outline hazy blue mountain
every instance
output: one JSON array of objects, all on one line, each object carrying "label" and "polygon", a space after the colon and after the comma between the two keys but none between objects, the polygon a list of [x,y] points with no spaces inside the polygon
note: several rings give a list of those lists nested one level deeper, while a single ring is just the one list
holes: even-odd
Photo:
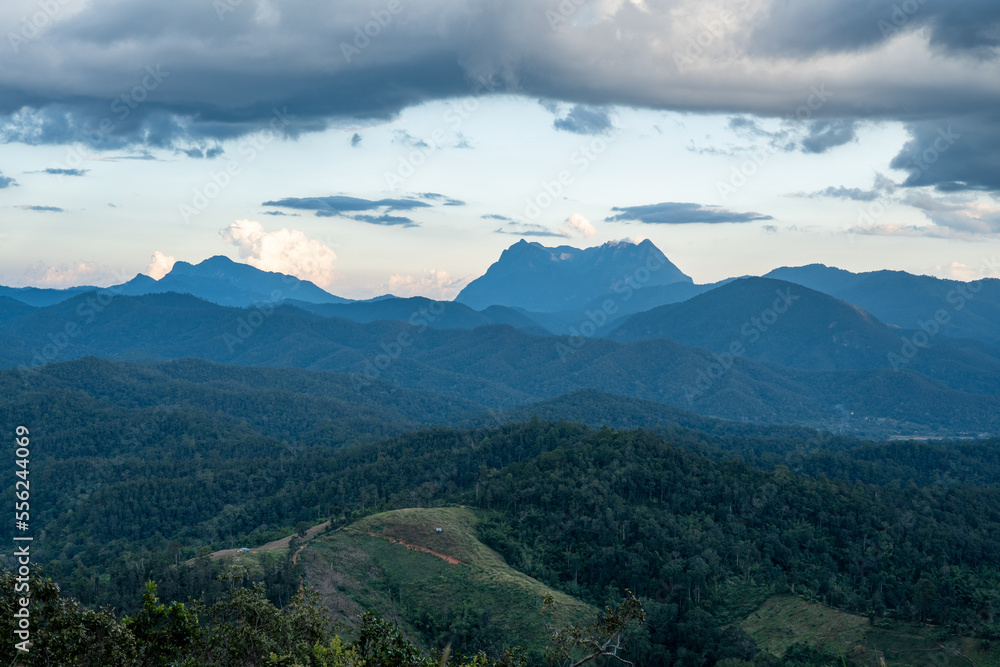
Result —
[{"label": "hazy blue mountain", "polygon": [[1000,343],[1000,279],[986,279],[974,284],[888,270],[854,274],[843,270],[816,264],[800,267],[784,267],[773,270],[765,276],[789,281],[826,293],[853,304],[876,316],[880,321],[907,329],[919,329],[922,323],[928,323],[937,316],[941,321],[940,334],[960,338],[971,338],[992,343]]},{"label": "hazy blue mountain", "polygon": [[0,296],[0,322],[5,322],[17,319],[30,313],[34,312],[37,308],[16,299],[5,296]]},{"label": "hazy blue mountain", "polygon": [[[583,327],[587,335],[606,336],[630,316],[662,305],[682,302],[707,291],[722,283],[701,285],[679,282],[666,285],[643,286],[638,289],[630,290],[626,289],[621,293],[601,294],[577,309],[555,312],[542,312],[519,310],[524,315],[554,333],[574,335],[578,335]],[[592,324],[594,331],[588,330]]]},{"label": "hazy blue mountain", "polygon": [[214,256],[196,264],[178,261],[169,273],[158,281],[142,273],[124,283],[106,288],[87,286],[58,289],[0,287],[0,295],[37,307],[50,306],[84,293],[102,290],[111,294],[129,296],[173,292],[192,295],[216,304],[243,307],[259,303],[293,299],[308,303],[347,303],[351,301],[328,293],[313,283],[280,273],[264,271],[246,264],[235,262],[224,256]]},{"label": "hazy blue mountain", "polygon": [[[802,370],[742,357],[730,358],[665,339],[641,340],[625,344],[602,338],[586,339],[569,336],[534,336],[505,325],[482,326],[472,330],[423,328],[398,320],[361,323],[316,315],[288,305],[240,309],[220,306],[186,295],[172,293],[137,297],[118,296],[102,304],[90,293],[0,324],[0,338],[18,344],[9,346],[8,363],[29,364],[91,356],[133,361],[160,361],[190,357],[243,366],[284,366],[355,374],[359,388],[379,380],[471,401],[492,409],[506,408],[587,388],[679,406],[703,414],[750,422],[820,425],[836,423],[837,428],[862,428],[882,432],[1000,432],[1000,396],[990,389],[999,377],[984,362],[978,376],[958,375],[961,383],[982,382],[983,391],[960,391],[943,379],[913,371],[925,359],[933,359],[944,347],[921,350],[910,368],[853,370]],[[946,356],[933,362],[944,369],[961,367]],[[63,333],[72,325],[73,335]]]},{"label": "hazy blue mountain", "polygon": [[663,306],[631,316],[610,334],[611,338],[624,342],[654,338],[668,338],[690,346],[702,347],[721,354],[733,354],[801,369],[824,370],[891,368],[907,368],[937,380],[954,389],[979,393],[1000,393],[1000,360],[989,346],[964,344],[942,335],[929,340],[930,346],[914,347],[906,345],[918,332],[887,326],[856,306],[800,285],[766,278],[749,277],[730,282],[682,303]]},{"label": "hazy blue mountain", "polygon": [[652,338],[669,338],[687,345],[702,347],[720,353],[732,353],[738,350],[741,355],[794,367],[812,369],[854,369],[883,367],[888,365],[887,355],[900,349],[900,335],[861,309],[817,291],[792,283],[764,278],[749,277],[733,281],[683,302],[658,307],[632,316],[611,333],[611,337],[624,342]]},{"label": "hazy blue mountain", "polygon": [[313,304],[292,300],[287,303],[325,317],[335,317],[363,323],[385,320],[402,320],[415,325],[446,329],[467,329],[494,324],[507,324],[538,335],[546,335],[550,333],[530,318],[512,309],[498,306],[493,306],[480,312],[460,303],[445,301],[437,301],[424,297],[381,297],[370,301],[333,304]]},{"label": "hazy blue mountain", "polygon": [[32,306],[41,307],[49,306],[66,300],[76,295],[100,289],[93,286],[82,286],[63,289],[27,287],[19,288],[0,286],[0,295]]},{"label": "hazy blue mountain", "polygon": [[582,249],[566,246],[548,248],[538,243],[521,240],[504,251],[499,259],[486,272],[463,289],[455,300],[478,310],[494,305],[508,306],[530,311],[557,312],[582,308],[601,295],[624,295],[628,290],[675,283],[692,283],[691,279],[670,262],[648,239],[638,244],[625,241],[606,243],[600,246]]},{"label": "hazy blue mountain", "polygon": [[237,263],[224,256],[214,256],[196,264],[178,261],[167,275],[156,281],[142,274],[116,289],[120,294],[132,296],[147,294],[173,292],[189,294],[217,304],[244,307],[256,303],[280,301],[291,299],[308,303],[347,303],[349,300],[330,294],[313,283],[280,273],[264,271],[243,263]]}]

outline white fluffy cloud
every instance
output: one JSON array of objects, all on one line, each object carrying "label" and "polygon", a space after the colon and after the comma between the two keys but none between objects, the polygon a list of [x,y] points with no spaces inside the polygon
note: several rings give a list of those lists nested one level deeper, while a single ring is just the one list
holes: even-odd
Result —
[{"label": "white fluffy cloud", "polygon": [[425,296],[436,299],[449,300],[454,297],[465,280],[452,278],[449,272],[438,269],[425,269],[423,277],[417,278],[412,276],[396,274],[391,275],[387,286],[390,293],[401,296]]},{"label": "white fluffy cloud", "polygon": [[157,249],[152,256],[149,264],[143,273],[156,280],[160,279],[169,273],[176,261],[175,257],[164,254]]},{"label": "white fluffy cloud", "polygon": [[50,266],[42,262],[29,265],[20,280],[20,284],[40,287],[61,288],[84,285],[104,287],[125,282],[130,277],[109,267],[97,263],[80,260],[76,262],[57,266]]},{"label": "white fluffy cloud", "polygon": [[589,238],[597,233],[596,229],[590,221],[580,213],[574,213],[565,220],[565,228],[560,228],[560,232],[564,232],[567,236],[571,234],[566,228],[577,231],[585,238]]},{"label": "white fluffy cloud", "polygon": [[302,231],[283,229],[271,232],[266,231],[261,223],[241,218],[219,232],[223,240],[236,246],[240,255],[248,264],[262,270],[280,272],[311,281],[324,288],[332,288],[336,277],[333,264],[337,257],[334,251],[320,241],[308,238]]}]

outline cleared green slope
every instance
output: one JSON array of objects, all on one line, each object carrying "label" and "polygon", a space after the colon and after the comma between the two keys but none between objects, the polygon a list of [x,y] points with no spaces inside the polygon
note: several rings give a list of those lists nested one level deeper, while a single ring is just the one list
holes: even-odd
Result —
[{"label": "cleared green slope", "polygon": [[[299,557],[307,573],[307,583],[319,592],[328,608],[344,622],[352,625],[361,609],[374,609],[398,623],[416,640],[428,646],[442,646],[451,641],[456,650],[500,649],[515,643],[537,654],[546,643],[546,622],[557,625],[594,620],[598,610],[576,599],[553,590],[538,581],[508,566],[498,554],[480,542],[476,534],[477,516],[472,510],[456,507],[397,510],[370,516],[342,529],[322,535],[309,542]],[[551,595],[557,604],[554,614],[543,618],[540,612],[545,595]]]}]

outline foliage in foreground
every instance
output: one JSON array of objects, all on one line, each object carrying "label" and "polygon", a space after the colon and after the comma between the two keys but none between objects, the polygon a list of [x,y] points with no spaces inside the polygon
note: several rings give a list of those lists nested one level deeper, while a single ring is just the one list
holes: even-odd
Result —
[{"label": "foliage in foreground", "polygon": [[[166,604],[158,600],[156,583],[148,582],[140,611],[118,620],[110,609],[92,610],[60,594],[58,584],[36,575],[31,577],[31,639],[28,653],[16,651],[15,641],[5,641],[0,649],[0,661],[25,667],[75,665],[101,667],[198,667],[207,665],[223,667],[526,667],[525,652],[515,646],[494,657],[481,652],[469,657],[452,652],[449,646],[439,653],[425,655],[405,637],[397,626],[369,611],[364,613],[353,641],[335,633],[316,593],[304,589],[298,600],[282,609],[268,601],[263,583],[247,586],[231,585],[228,593],[211,605],[196,599]],[[625,634],[643,619],[642,604],[628,592],[626,601],[617,608],[608,607],[601,619],[590,627],[552,628],[552,664],[577,666],[606,655],[621,659]],[[17,621],[13,613],[18,609],[15,574],[5,570],[0,573],[0,614],[0,631],[5,639],[14,638]],[[551,598],[545,601],[549,610],[553,604]]]},{"label": "foliage in foreground", "polygon": [[73,664],[83,667],[199,667],[204,665],[231,667],[524,667],[525,662],[515,650],[492,659],[483,653],[470,657],[445,653],[433,656],[424,655],[401,634],[398,627],[366,611],[353,642],[332,631],[329,618],[314,593],[306,590],[296,602],[280,609],[267,600],[263,584],[232,588],[211,606],[200,600],[163,604],[157,596],[156,584],[148,582],[142,606],[136,614],[118,619],[110,609],[93,610],[60,595],[58,587],[52,580],[34,576],[31,580],[31,652],[19,654],[14,647],[16,598],[14,573],[0,572],[0,615],[0,633],[5,640],[0,648],[0,662],[35,667],[60,667]]}]

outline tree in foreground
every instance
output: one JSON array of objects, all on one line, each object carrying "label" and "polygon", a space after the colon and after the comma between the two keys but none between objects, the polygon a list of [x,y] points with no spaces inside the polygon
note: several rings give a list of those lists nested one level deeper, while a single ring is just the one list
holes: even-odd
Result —
[{"label": "tree in foreground", "polygon": [[[630,591],[626,590],[624,600],[615,607],[608,606],[596,622],[588,625],[571,625],[565,628],[557,628],[550,625],[551,643],[548,652],[549,659],[555,664],[577,667],[601,657],[608,657],[628,665],[635,664],[622,657],[626,633],[631,629],[645,623],[645,612],[641,602]],[[555,603],[551,595],[546,595],[543,602],[543,614],[549,613],[554,609]]]}]

